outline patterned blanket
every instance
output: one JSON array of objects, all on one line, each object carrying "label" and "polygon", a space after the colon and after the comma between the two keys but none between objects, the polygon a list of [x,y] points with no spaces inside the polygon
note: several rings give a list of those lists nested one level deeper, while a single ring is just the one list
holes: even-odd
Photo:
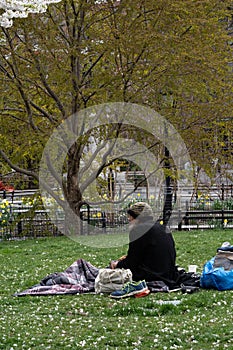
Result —
[{"label": "patterned blanket", "polygon": [[94,292],[95,279],[98,275],[99,269],[95,267],[91,264],[83,259],[80,259],[76,261],[63,272],[55,273],[49,275],[45,277],[41,280],[39,284],[33,286],[21,292],[15,293],[14,296],[39,295],[46,295],[77,294],[81,293]]},{"label": "patterned blanket", "polygon": [[[14,293],[14,296],[21,296],[32,295],[36,296],[43,295],[52,295],[77,294],[95,292],[95,280],[99,272],[99,269],[83,259],[80,259],[76,261],[63,272],[49,274],[41,280],[40,283],[33,286],[21,292]],[[181,286],[193,286],[200,287],[200,276],[192,273],[186,273],[184,269],[179,271],[179,277],[171,290],[164,281],[157,281],[147,282],[147,286],[151,292],[169,292],[173,290],[181,289]]]}]

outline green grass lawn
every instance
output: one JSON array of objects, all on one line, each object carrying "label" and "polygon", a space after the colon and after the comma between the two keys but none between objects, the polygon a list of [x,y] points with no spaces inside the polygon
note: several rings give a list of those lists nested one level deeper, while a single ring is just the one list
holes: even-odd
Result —
[{"label": "green grass lawn", "polygon": [[[112,258],[116,258],[126,253],[127,246],[120,246],[111,248],[111,240],[116,241],[116,235],[107,235],[98,237],[99,243],[101,240],[109,242],[109,248],[100,248],[88,245],[86,236],[83,244],[72,241],[66,237],[31,239],[20,241],[0,241],[0,349],[8,350],[19,349],[51,350],[80,349],[191,349],[203,350],[222,349],[233,349],[232,306],[233,291],[222,292],[211,290],[205,290],[192,294],[183,294],[179,292],[169,293],[155,293],[143,298],[129,298],[121,300],[115,300],[106,295],[85,294],[81,295],[12,297],[13,293],[23,290],[37,283],[45,276],[50,273],[63,271],[77,259],[82,258],[99,267],[105,267]],[[189,264],[196,264],[200,274],[205,262],[215,255],[216,249],[225,241],[233,242],[233,230],[207,230],[205,231],[190,231],[174,232],[174,237],[177,249],[177,264],[187,269]],[[181,301],[178,305],[166,304],[161,301]]]}]

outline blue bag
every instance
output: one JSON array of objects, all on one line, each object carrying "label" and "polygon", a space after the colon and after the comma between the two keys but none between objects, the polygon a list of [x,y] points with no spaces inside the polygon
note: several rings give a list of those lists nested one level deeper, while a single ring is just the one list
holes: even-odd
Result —
[{"label": "blue bag", "polygon": [[210,259],[204,266],[202,274],[201,273],[200,284],[201,288],[210,289],[216,289],[220,291],[229,290],[233,289],[233,263],[232,256],[226,254],[233,254],[233,253],[227,253],[223,252],[222,256],[219,251],[216,256]]}]

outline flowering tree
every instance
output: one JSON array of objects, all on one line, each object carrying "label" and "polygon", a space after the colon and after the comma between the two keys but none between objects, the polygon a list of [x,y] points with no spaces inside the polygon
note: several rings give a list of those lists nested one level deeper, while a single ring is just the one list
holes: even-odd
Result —
[{"label": "flowering tree", "polygon": [[0,3],[0,8],[4,11],[0,16],[0,26],[7,28],[12,26],[13,22],[13,18],[22,18],[27,17],[29,13],[38,13],[45,12],[47,8],[47,6],[51,3],[57,3],[61,1],[62,0],[42,0],[36,1],[38,0],[1,0]]},{"label": "flowering tree", "polygon": [[[67,120],[69,116],[96,105],[117,101],[135,103],[149,107],[163,115],[174,125],[187,144],[189,153],[197,164],[212,170],[211,160],[216,158],[225,160],[225,154],[220,154],[221,148],[216,146],[216,138],[214,134],[218,121],[232,114],[232,88],[228,63],[232,60],[232,52],[229,43],[228,27],[231,17],[230,0],[224,2],[205,0],[198,3],[192,0],[183,1],[147,0],[107,1],[82,0],[66,0],[52,4],[41,16],[30,16],[24,21],[16,21],[11,28],[1,28],[0,63],[0,114],[1,133],[0,138],[0,156],[7,167],[38,179],[37,166],[44,147],[55,127]],[[97,132],[94,128],[70,147],[63,169],[67,176],[61,179],[65,195],[72,209],[76,212],[82,202],[82,192],[79,187],[83,164],[87,164],[83,172],[91,168],[85,158],[90,152],[90,160],[94,160],[94,155],[100,156],[99,148],[105,146],[103,140],[112,140],[111,131],[101,126],[99,140]],[[132,130],[132,137],[147,147],[148,135]],[[126,130],[115,130],[116,135],[126,136]],[[99,141],[91,155],[91,145],[93,140]],[[41,1],[36,6],[47,5],[53,1]],[[232,129],[230,120],[227,128],[223,123],[224,131]],[[6,8],[0,0],[0,7],[6,12]],[[96,178],[89,176],[90,181]],[[105,153],[102,158],[106,160]]]}]

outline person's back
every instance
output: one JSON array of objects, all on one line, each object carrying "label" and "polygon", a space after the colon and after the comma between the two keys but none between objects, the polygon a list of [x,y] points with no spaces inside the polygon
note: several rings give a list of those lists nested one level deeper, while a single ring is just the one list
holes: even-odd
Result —
[{"label": "person's back", "polygon": [[[163,225],[156,223],[152,226],[150,222],[142,222],[144,221],[138,223],[134,229],[130,233],[129,254],[133,253],[133,256],[137,255],[136,261],[132,264],[131,269],[135,280],[145,279],[147,281],[161,280],[169,282],[175,280],[177,276],[176,274],[177,270],[175,265],[176,257],[175,245],[171,233],[167,231]],[[134,239],[140,231],[144,230],[148,227],[148,231],[138,238]]]},{"label": "person's back", "polygon": [[[154,223],[151,209],[147,204],[142,202],[143,203],[136,204],[128,210],[129,215],[134,215],[131,226],[129,238],[130,239],[127,257],[118,263],[116,267],[121,268],[129,268],[132,272],[134,281],[144,280],[149,281],[156,281],[161,280],[169,285],[173,285],[177,277],[177,269],[175,264],[176,256],[175,244],[171,233],[167,231],[165,227],[159,223]],[[145,208],[146,204],[146,210],[140,212],[145,214],[143,215],[138,214],[138,209]]]}]

